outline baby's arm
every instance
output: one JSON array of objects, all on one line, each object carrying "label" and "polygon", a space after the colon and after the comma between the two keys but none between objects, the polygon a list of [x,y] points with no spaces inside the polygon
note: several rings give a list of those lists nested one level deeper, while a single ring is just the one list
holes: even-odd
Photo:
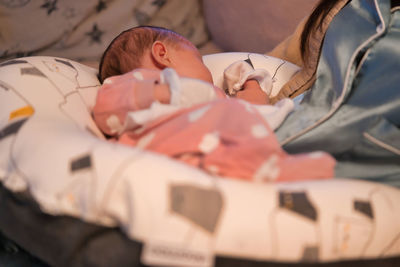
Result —
[{"label": "baby's arm", "polygon": [[152,103],[156,101],[163,103],[170,103],[170,93],[168,85],[160,82],[160,71],[140,70],[139,69],[122,75],[111,77],[105,80],[103,84],[99,89],[96,100],[96,103],[93,109],[93,116],[96,123],[101,130],[108,135],[114,136],[120,134],[123,129],[127,112],[141,110],[149,108]]},{"label": "baby's arm", "polygon": [[227,67],[224,71],[224,89],[228,95],[243,99],[250,102],[254,104],[269,104],[269,95],[272,89],[272,77],[270,73],[265,69],[254,69],[253,66],[246,61],[240,60],[233,63]]},{"label": "baby's arm", "polygon": [[93,110],[93,116],[97,124],[102,131],[108,135],[113,136],[120,135],[125,129],[125,122],[128,112],[140,111],[149,109],[153,102],[159,102],[163,104],[168,104],[177,108],[183,108],[220,98],[226,97],[223,91],[203,81],[187,78],[180,78],[174,70],[170,69],[166,69],[162,71],[145,69],[137,69],[123,75],[111,77],[105,80],[98,92],[95,106]]}]

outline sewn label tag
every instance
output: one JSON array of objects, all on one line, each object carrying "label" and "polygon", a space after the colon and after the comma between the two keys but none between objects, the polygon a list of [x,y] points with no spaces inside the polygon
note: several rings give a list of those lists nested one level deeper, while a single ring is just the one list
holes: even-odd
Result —
[{"label": "sewn label tag", "polygon": [[182,246],[147,242],[144,244],[143,249],[141,256],[141,262],[146,265],[167,266],[207,267],[213,266],[214,262],[214,257],[210,250],[202,249],[193,249]]}]

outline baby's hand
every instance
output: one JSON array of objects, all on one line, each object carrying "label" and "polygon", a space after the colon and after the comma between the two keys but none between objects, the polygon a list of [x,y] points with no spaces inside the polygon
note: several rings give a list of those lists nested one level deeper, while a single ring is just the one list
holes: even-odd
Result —
[{"label": "baby's hand", "polygon": [[[233,63],[227,67],[224,71],[224,89],[228,96],[236,96],[239,91],[246,87],[245,84],[248,80],[255,80],[259,83],[256,84],[252,82],[248,86],[253,88],[256,87],[263,91],[265,94],[269,95],[272,90],[272,77],[270,73],[265,69],[257,68],[259,69],[254,69],[253,65],[249,64],[248,61],[240,60]],[[262,100],[258,99],[253,99],[257,102],[265,103],[265,99]]]},{"label": "baby's hand", "polygon": [[268,95],[262,90],[259,84],[256,80],[250,80],[246,81],[243,86],[243,89],[237,92],[236,97],[247,101],[253,104],[265,105],[266,104],[270,104]]}]

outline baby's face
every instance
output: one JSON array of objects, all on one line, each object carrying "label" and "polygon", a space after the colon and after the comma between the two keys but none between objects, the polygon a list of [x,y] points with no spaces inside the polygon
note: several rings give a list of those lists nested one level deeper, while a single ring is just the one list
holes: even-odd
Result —
[{"label": "baby's face", "polygon": [[202,80],[213,84],[212,76],[209,70],[205,65],[199,52],[196,48],[185,44],[184,44],[179,47],[170,51],[173,53],[172,58],[171,66],[180,76],[185,77],[193,78]]}]

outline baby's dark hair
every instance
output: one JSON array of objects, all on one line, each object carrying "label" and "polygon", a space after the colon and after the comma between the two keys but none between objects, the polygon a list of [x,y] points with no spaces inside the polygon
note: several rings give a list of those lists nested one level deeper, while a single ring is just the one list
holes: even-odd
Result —
[{"label": "baby's dark hair", "polygon": [[151,49],[152,44],[156,41],[164,41],[171,45],[178,45],[184,43],[191,45],[194,45],[182,36],[175,32],[166,28],[151,26],[138,26],[124,31],[114,38],[104,52],[100,61],[98,77],[101,83],[107,78],[111,76],[123,74],[141,66],[144,53],[147,49]]}]

